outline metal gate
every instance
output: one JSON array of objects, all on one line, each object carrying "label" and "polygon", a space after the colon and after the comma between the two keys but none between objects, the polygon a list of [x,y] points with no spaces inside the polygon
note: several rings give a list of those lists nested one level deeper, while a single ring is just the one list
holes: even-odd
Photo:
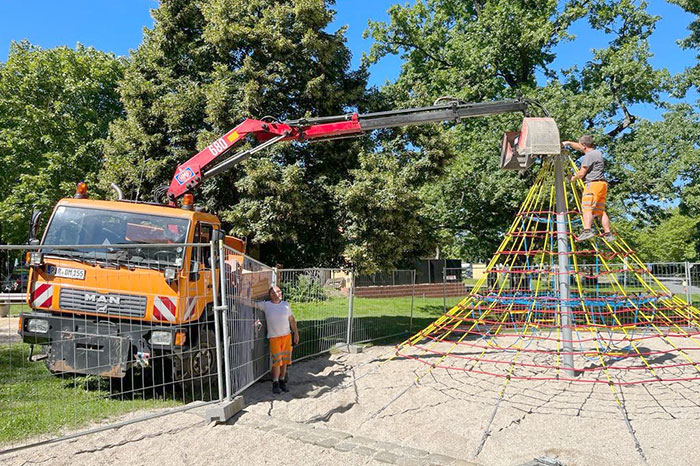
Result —
[{"label": "metal gate", "polygon": [[259,303],[267,298],[268,289],[275,281],[275,270],[220,242],[218,250],[219,267],[221,271],[217,307],[223,314],[222,338],[223,340],[224,378],[226,398],[230,399],[241,392],[261,378],[270,370],[270,362],[264,315]]}]

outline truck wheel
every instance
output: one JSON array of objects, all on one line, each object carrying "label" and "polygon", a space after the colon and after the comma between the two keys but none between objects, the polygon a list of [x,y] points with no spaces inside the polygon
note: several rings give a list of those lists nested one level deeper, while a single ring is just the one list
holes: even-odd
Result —
[{"label": "truck wheel", "polygon": [[197,344],[192,347],[192,355],[190,359],[190,373],[194,379],[214,375],[216,372],[216,337],[214,332],[209,329],[200,332]]}]

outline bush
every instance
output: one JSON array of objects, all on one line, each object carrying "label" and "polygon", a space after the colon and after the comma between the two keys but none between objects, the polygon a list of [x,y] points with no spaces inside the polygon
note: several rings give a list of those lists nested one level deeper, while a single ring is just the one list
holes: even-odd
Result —
[{"label": "bush", "polygon": [[281,288],[283,292],[285,300],[297,302],[323,301],[329,298],[323,285],[318,278],[311,275],[299,275],[295,281],[281,284]]}]

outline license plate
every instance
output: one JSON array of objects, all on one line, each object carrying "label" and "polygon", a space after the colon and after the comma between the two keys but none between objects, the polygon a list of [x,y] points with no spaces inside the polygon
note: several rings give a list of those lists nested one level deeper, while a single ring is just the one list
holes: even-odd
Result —
[{"label": "license plate", "polygon": [[85,280],[85,270],[83,269],[72,268],[53,266],[48,266],[48,274],[57,277],[67,278],[81,280]]}]

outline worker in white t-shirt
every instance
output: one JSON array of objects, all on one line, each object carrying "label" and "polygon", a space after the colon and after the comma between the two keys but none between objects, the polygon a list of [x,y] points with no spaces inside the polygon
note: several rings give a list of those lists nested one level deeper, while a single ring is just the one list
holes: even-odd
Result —
[{"label": "worker in white t-shirt", "polygon": [[294,345],[299,344],[299,334],[297,325],[288,302],[284,301],[281,289],[273,285],[268,292],[269,300],[262,302],[260,306],[265,314],[267,325],[267,332],[272,360],[273,393],[277,394],[289,391],[284,381],[288,365],[291,365],[292,349],[292,336],[290,332],[294,332]]}]

